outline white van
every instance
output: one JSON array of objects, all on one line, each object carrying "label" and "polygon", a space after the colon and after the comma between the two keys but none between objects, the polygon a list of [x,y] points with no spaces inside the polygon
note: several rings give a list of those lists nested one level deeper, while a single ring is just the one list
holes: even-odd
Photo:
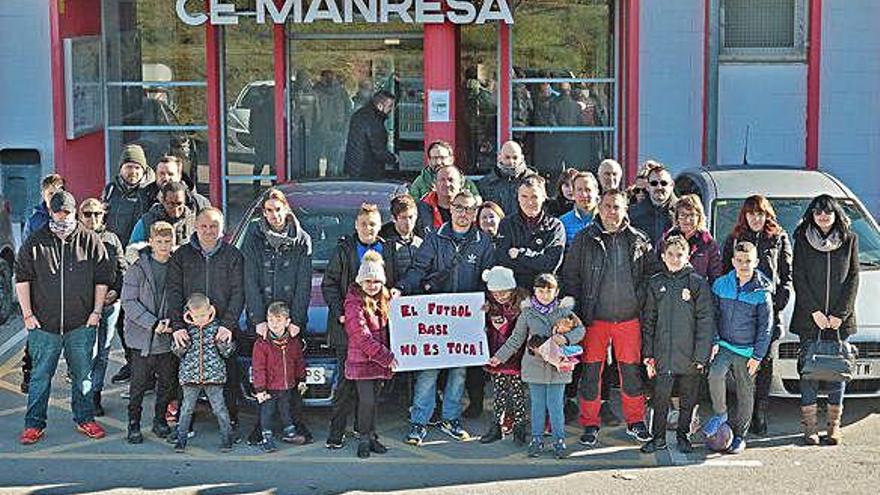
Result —
[{"label": "white van", "polygon": [[[821,194],[827,194],[839,200],[852,221],[852,227],[859,237],[861,271],[858,296],[856,304],[857,333],[849,339],[859,350],[857,375],[847,386],[846,397],[880,397],[880,278],[880,228],[861,202],[841,181],[825,172],[789,168],[748,165],[744,166],[686,170],[677,176],[675,190],[678,195],[694,193],[701,197],[708,218],[709,228],[719,245],[722,245],[735,223],[744,199],[755,194],[762,194],[770,200],[784,229],[791,235],[811,200]],[[799,397],[799,377],[796,369],[798,353],[798,337],[787,331],[794,305],[794,297],[783,312],[783,335],[770,349],[775,361],[770,395],[780,397]]]}]

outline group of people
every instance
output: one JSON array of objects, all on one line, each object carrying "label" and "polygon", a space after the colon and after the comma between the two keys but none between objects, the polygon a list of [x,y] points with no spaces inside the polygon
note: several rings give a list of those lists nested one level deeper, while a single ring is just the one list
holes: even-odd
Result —
[{"label": "group of people", "polygon": [[[858,241],[839,202],[825,194],[812,200],[793,236],[794,249],[767,199],[757,194],[745,200],[733,230],[720,246],[709,233],[701,200],[696,195],[675,196],[672,175],[662,164],[649,161],[632,186],[624,191],[620,164],[605,159],[596,172],[565,171],[550,200],[546,180],[525,163],[522,147],[513,140],[502,145],[495,168],[475,183],[464,177],[449,143],[438,141],[427,146],[427,165],[406,193],[390,199],[391,219],[383,219],[377,204],[362,204],[351,235],[340,238],[325,270],[321,288],[328,308],[327,341],[336,354],[339,372],[326,447],[343,448],[349,416],[353,416],[359,458],[388,451],[377,436],[378,397],[384,383],[393,378],[398,364],[388,334],[390,299],[403,295],[486,291],[485,326],[491,357],[485,367],[414,371],[407,443],[421,446],[432,425],[458,441],[471,438],[461,418],[482,415],[486,380],[492,380],[493,417],[480,442],[491,443],[509,434],[534,457],[545,451],[544,434],[549,428],[554,456],[565,457],[565,407],[576,398],[582,445],[596,446],[605,415],[608,385],[618,381],[626,430],[647,454],[666,447],[667,410],[678,409],[677,448],[689,453],[691,425],[703,383],[708,385],[713,411],[702,429],[708,437],[728,423],[734,434],[729,453],[743,452],[747,433],[765,434],[772,361],[768,348],[781,332],[780,313],[792,296],[796,300],[790,330],[800,336],[803,348],[824,333],[846,339],[854,330],[854,304],[858,283]],[[64,351],[71,378],[74,419],[80,432],[97,439],[105,434],[93,416],[101,412],[100,393],[115,318],[121,313],[123,342],[131,367],[128,442],[140,444],[142,395],[154,387],[157,393],[152,431],[185,450],[195,400],[204,392],[221,424],[221,447],[228,451],[238,434],[238,372],[233,348],[242,344],[238,319],[244,310],[248,328],[258,336],[252,350],[253,384],[260,404],[259,443],[267,453],[276,449],[273,422],[280,420],[281,440],[296,444],[313,441],[302,414],[305,371],[302,336],[307,321],[312,272],[312,243],[282,192],[272,188],[259,200],[261,219],[249,225],[240,249],[223,241],[223,215],[186,186],[173,159],[160,159],[154,178],[135,146],[124,151],[119,176],[100,199],[85,200],[78,209],[57,175],[44,180],[44,198],[16,260],[16,287],[29,336],[30,386],[22,444],[38,442],[45,428],[49,387],[60,353]],[[819,444],[816,398],[822,384],[802,379],[802,421],[806,444]],[[830,384],[826,442],[839,444],[844,382]],[[727,414],[727,373],[733,374],[737,398],[735,414]],[[654,411],[651,430],[646,423],[647,397]],[[123,254],[120,239],[128,239],[129,260]]]}]

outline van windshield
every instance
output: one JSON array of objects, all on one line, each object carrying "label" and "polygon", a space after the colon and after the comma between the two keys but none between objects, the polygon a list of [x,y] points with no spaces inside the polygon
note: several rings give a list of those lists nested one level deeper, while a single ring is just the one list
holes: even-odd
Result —
[{"label": "van windshield", "polygon": [[[859,259],[862,270],[871,269],[880,269],[880,234],[875,225],[861,208],[850,200],[838,198],[847,214],[851,220],[853,229],[859,237]],[[718,199],[714,202],[712,227],[713,235],[721,245],[730,233],[735,224],[744,199]],[[812,199],[808,198],[771,198],[770,201],[777,215],[778,220],[785,231],[792,235],[799,221]]]}]

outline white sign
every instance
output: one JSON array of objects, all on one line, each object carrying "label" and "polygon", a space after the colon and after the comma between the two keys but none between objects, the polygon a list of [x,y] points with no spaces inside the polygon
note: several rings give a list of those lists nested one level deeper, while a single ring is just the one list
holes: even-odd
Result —
[{"label": "white sign", "polygon": [[477,366],[486,364],[490,358],[482,309],[484,301],[484,293],[467,293],[463,294],[440,294],[400,297],[392,300],[389,323],[390,333],[390,349],[400,365],[395,371],[406,371]]},{"label": "white sign", "polygon": [[450,122],[450,94],[449,90],[429,90],[428,95],[428,105],[429,107],[428,122]]},{"label": "white sign", "polygon": [[[297,23],[310,23],[323,20],[341,24],[357,22],[376,23],[386,23],[398,20],[405,23],[426,24],[436,24],[448,21],[454,24],[482,24],[492,21],[498,21],[513,25],[513,17],[507,0],[484,0],[479,6],[472,0],[285,0],[281,3],[274,0],[256,0],[256,22],[265,23],[268,16],[274,24]],[[204,0],[176,0],[176,14],[186,25],[197,26],[209,22],[214,25],[238,25],[239,15],[236,11],[236,5],[229,0],[210,0],[208,13],[187,10],[187,3],[204,5]]]}]

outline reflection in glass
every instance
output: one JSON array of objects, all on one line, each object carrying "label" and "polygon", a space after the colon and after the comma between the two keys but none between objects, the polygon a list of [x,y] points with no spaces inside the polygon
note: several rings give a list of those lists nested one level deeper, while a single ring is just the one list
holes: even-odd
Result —
[{"label": "reflection in glass", "polygon": [[547,178],[551,184],[555,184],[557,178],[564,168],[575,168],[582,170],[596,171],[599,162],[606,157],[612,156],[613,148],[613,131],[589,132],[537,132],[520,132],[515,136],[518,141],[524,144],[524,152],[527,158],[528,165]]},{"label": "reflection in glass", "polygon": [[468,173],[486,173],[495,165],[497,154],[498,79],[497,60],[497,27],[493,24],[488,25],[467,25],[461,27],[461,43],[460,50],[464,99],[464,112],[458,122],[466,128],[462,134],[466,139],[459,142],[458,147],[462,162],[458,165]]}]

